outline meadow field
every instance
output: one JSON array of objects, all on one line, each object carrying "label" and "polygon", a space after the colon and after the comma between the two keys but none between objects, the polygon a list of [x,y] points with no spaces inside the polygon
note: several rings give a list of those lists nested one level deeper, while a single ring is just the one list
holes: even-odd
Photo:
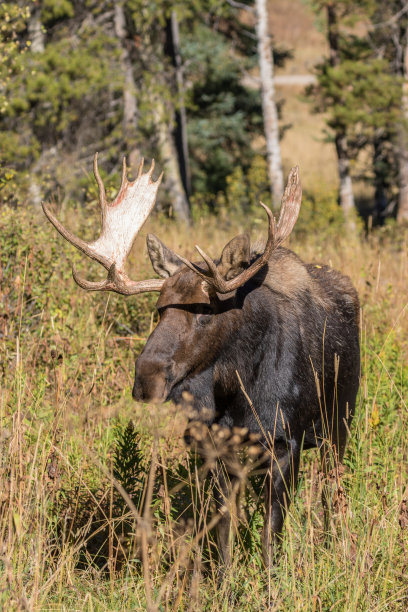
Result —
[{"label": "meadow field", "polygon": [[[0,212],[1,254],[0,330],[1,397],[0,410],[0,608],[4,610],[62,611],[143,610],[368,610],[372,611],[408,609],[408,233],[391,225],[353,237],[347,234],[339,221],[331,225],[315,215],[307,199],[290,246],[305,260],[326,263],[351,276],[361,298],[361,386],[341,476],[331,481],[333,508],[329,540],[325,539],[320,492],[322,485],[316,451],[303,452],[298,489],[288,512],[278,563],[270,573],[264,569],[260,549],[262,508],[256,492],[260,482],[251,481],[243,498],[242,518],[232,563],[222,583],[218,585],[219,561],[212,527],[218,521],[213,509],[210,478],[204,478],[203,461],[187,450],[182,439],[185,416],[174,406],[137,405],[131,397],[134,360],[156,322],[155,295],[128,297],[85,293],[71,280],[70,261],[95,278],[101,273],[59,237],[37,208],[2,208]],[[187,230],[157,215],[143,229],[134,246],[129,269],[133,278],[147,278],[152,275],[143,238],[152,230],[172,248],[191,258],[196,242],[216,258],[225,242],[242,229],[251,229],[254,238],[263,237],[263,212],[255,209],[245,218],[221,210],[217,216],[196,216],[194,228]],[[85,208],[56,208],[64,223],[85,238],[95,235],[98,214],[95,201]]]}]

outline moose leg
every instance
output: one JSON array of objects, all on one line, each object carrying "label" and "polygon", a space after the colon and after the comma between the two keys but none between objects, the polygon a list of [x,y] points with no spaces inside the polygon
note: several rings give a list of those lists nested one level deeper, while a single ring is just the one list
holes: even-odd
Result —
[{"label": "moose leg", "polygon": [[281,443],[275,442],[272,452],[270,463],[266,477],[264,493],[265,497],[265,515],[263,532],[262,537],[262,550],[265,564],[268,569],[273,565],[277,545],[282,528],[287,509],[290,503],[291,494],[296,488],[299,464],[300,451],[300,447],[293,439],[285,443]]},{"label": "moose leg", "polygon": [[324,514],[324,532],[327,536],[330,532],[331,495],[330,494],[330,481],[334,478],[336,482],[336,486],[338,486],[339,474],[339,466],[342,462],[344,454],[347,438],[347,429],[344,423],[338,423],[338,430],[335,435],[332,435],[332,440],[324,440],[320,445],[320,453],[323,476],[322,491],[321,497]]},{"label": "moose leg", "polygon": [[215,483],[214,488],[214,494],[217,512],[221,515],[216,528],[218,547],[225,567],[231,564],[232,553],[237,517],[237,506],[239,490],[239,480],[228,473],[222,463],[218,461],[213,471]]}]

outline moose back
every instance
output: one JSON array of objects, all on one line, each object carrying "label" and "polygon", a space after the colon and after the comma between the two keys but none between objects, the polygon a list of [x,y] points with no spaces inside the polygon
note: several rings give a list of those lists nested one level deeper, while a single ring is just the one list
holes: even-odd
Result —
[{"label": "moose back", "polygon": [[[360,362],[358,321],[360,302],[349,278],[325,265],[307,264],[291,251],[281,246],[294,227],[301,205],[301,187],[297,168],[292,169],[282,201],[280,216],[277,224],[269,208],[263,205],[268,217],[268,239],[262,252],[252,251],[248,234],[237,235],[224,248],[219,259],[214,261],[197,246],[205,265],[192,263],[169,249],[154,235],[148,235],[147,244],[152,266],[161,279],[132,281],[124,271],[124,265],[136,235],[153,208],[160,180],[152,181],[153,167],[143,175],[141,165],[136,181],[128,182],[124,162],[121,188],[114,202],[108,204],[95,157],[94,171],[99,186],[102,215],[102,234],[94,243],[86,243],[64,228],[44,204],[44,212],[60,233],[84,253],[100,262],[108,271],[106,280],[93,282],[84,279],[73,269],[75,281],[87,290],[111,290],[128,296],[150,290],[160,292],[157,305],[160,320],[136,361],[133,397],[138,401],[165,400],[181,401],[185,391],[192,398],[195,414],[208,424],[245,428],[251,433],[258,433],[267,451],[265,485],[265,518],[262,542],[265,560],[268,565],[273,561],[276,536],[281,532],[290,494],[296,486],[301,449],[320,447],[324,471],[329,467],[328,452],[336,464],[342,460],[359,384]],[[230,562],[233,533],[231,526],[232,498],[237,494],[236,477],[224,471],[220,462],[215,469],[219,484],[216,493],[218,506],[225,507],[217,528],[220,551],[225,562]],[[327,490],[322,488],[327,525],[328,507]]]}]

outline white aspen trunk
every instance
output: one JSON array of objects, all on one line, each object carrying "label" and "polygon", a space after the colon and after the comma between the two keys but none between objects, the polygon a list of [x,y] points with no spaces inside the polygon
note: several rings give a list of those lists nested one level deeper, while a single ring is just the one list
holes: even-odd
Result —
[{"label": "white aspen trunk", "polygon": [[127,46],[127,35],[125,15],[122,3],[116,2],[114,5],[114,19],[115,33],[121,43],[122,48],[121,61],[124,79],[123,98],[123,120],[124,138],[129,150],[129,166],[135,168],[137,167],[138,158],[140,157],[139,149],[135,145],[138,120],[138,109],[136,95],[136,85],[133,73],[133,68],[129,52]]},{"label": "white aspen trunk", "polygon": [[[408,135],[406,126],[404,125],[400,128],[399,141],[399,197],[397,217],[397,223],[404,223],[408,222]],[[402,98],[402,110],[405,121],[408,121],[408,46],[406,46],[404,56],[404,76]]]},{"label": "white aspen trunk", "polygon": [[274,208],[278,207],[283,193],[284,184],[282,166],[279,136],[278,114],[275,97],[274,71],[273,62],[273,55],[268,32],[268,21],[267,4],[266,0],[256,0],[256,28],[261,84],[264,125],[267,153],[268,171]]},{"label": "white aspen trunk", "polygon": [[[339,127],[335,134],[335,143],[338,162],[339,184],[339,195],[340,205],[343,211],[346,222],[350,230],[354,231],[356,227],[354,219],[355,203],[354,198],[352,181],[350,173],[350,164],[348,156],[347,136],[343,128]],[[336,7],[334,2],[327,3],[328,37],[331,66],[336,67],[340,65],[341,60],[339,48],[339,37],[337,20]]]},{"label": "white aspen trunk", "polygon": [[335,139],[336,148],[338,160],[339,184],[339,195],[340,205],[346,219],[350,219],[352,211],[355,209],[355,205],[352,182],[349,169],[349,160],[347,154],[347,141],[345,136],[338,135]]},{"label": "white aspen trunk", "polygon": [[30,51],[34,53],[40,53],[44,52],[45,47],[44,34],[41,21],[41,10],[39,6],[36,6],[31,9],[31,13],[30,18],[28,24],[28,33],[29,39],[31,43]]},{"label": "white aspen trunk", "polygon": [[[30,52],[36,54],[43,53],[45,49],[45,40],[41,20],[41,10],[39,6],[32,7],[30,17],[28,23],[28,36],[31,43]],[[40,209],[42,199],[42,195],[40,183],[40,173],[42,169],[43,160],[47,155],[47,151],[42,151],[39,160],[34,164],[30,170],[30,181],[28,190],[29,200],[31,204]]]}]

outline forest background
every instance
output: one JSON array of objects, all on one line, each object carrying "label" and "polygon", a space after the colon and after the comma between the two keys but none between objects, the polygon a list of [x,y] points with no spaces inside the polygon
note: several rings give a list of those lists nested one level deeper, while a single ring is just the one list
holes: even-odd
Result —
[{"label": "forest background", "polygon": [[[183,418],[170,407],[136,406],[130,395],[135,358],[156,323],[153,295],[130,299],[83,292],[72,283],[69,260],[84,266],[83,257],[61,239],[42,215],[41,200],[50,201],[64,224],[84,239],[98,234],[98,197],[91,171],[95,150],[109,197],[113,198],[120,184],[122,158],[125,154],[133,177],[141,157],[154,158],[164,177],[155,211],[136,241],[128,266],[134,279],[152,276],[143,240],[148,230],[157,233],[170,247],[191,258],[195,242],[215,256],[234,234],[245,230],[264,235],[265,221],[258,200],[276,207],[277,190],[270,175],[259,69],[256,3],[217,0],[177,2],[133,0],[109,1],[35,0],[0,4],[0,607],[10,610],[233,609],[322,610],[407,610],[408,600],[408,439],[408,344],[407,291],[408,149],[407,145],[408,3],[376,1],[271,0],[267,3],[275,89],[283,174],[299,163],[304,190],[301,214],[290,246],[306,260],[330,264],[352,277],[361,299],[362,382],[341,482],[333,478],[332,543],[325,547],[317,456],[307,453],[302,461],[299,489],[286,522],[279,562],[271,574],[262,565],[259,535],[263,519],[255,481],[243,501],[244,515],[232,568],[220,587],[217,548],[211,530],[211,489],[202,475],[202,463],[188,453],[182,443]],[[91,263],[88,277],[100,273]]]},{"label": "forest background", "polygon": [[[159,199],[161,207],[188,221],[196,214],[226,206],[242,212],[269,191],[261,101],[255,5],[230,1],[193,2],[72,2],[65,0],[1,3],[0,128],[1,138],[0,203],[17,203],[23,199],[38,206],[42,198],[59,197],[63,206],[70,201],[85,203],[93,197],[93,183],[89,173],[94,152],[99,151],[105,173],[113,185],[120,172],[122,154],[127,156],[132,170],[141,156],[154,158],[164,170],[164,182]],[[329,190],[339,184],[339,201],[346,215],[356,204],[365,217],[372,215],[376,224],[391,216],[401,221],[408,219],[408,162],[406,158],[407,84],[407,6],[400,0],[383,4],[374,0],[331,2],[291,2],[270,2],[269,20],[277,89],[274,101],[280,113],[281,146],[285,170],[299,162],[305,187],[315,198],[322,195],[322,185]],[[325,214],[327,206],[323,201],[318,213]]]}]

